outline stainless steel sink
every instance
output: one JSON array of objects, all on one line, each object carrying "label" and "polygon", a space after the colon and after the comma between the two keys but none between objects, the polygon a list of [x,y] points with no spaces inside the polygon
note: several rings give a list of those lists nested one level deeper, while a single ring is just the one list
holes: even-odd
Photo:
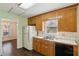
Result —
[{"label": "stainless steel sink", "polygon": [[44,39],[47,39],[52,40],[56,37],[52,36],[45,36]]}]

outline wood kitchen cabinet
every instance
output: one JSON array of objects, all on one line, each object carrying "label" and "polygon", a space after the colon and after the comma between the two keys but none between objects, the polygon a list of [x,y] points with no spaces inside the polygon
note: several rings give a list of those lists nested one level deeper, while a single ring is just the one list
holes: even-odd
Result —
[{"label": "wood kitchen cabinet", "polygon": [[54,56],[55,55],[55,51],[54,44],[55,46],[54,42],[50,42],[50,41],[38,38],[33,38],[33,50],[34,50],[44,55],[50,56]]},{"label": "wood kitchen cabinet", "polygon": [[67,21],[65,14],[66,16],[65,10],[58,10],[56,14],[57,17],[60,16],[62,17],[58,19],[58,31],[62,32],[65,31],[66,19]]},{"label": "wood kitchen cabinet", "polygon": [[40,53],[44,55],[45,52],[44,49],[45,51],[44,47],[45,45],[44,44],[45,40],[43,39],[41,42]]},{"label": "wood kitchen cabinet", "polygon": [[37,45],[36,43],[37,47],[36,45],[37,50],[36,51],[40,53],[41,41],[43,39],[37,39],[36,41]]},{"label": "wood kitchen cabinet", "polygon": [[[49,12],[45,13],[33,17],[30,17],[28,22],[29,24],[33,23],[32,24],[35,24],[36,26],[37,31],[43,31],[44,30],[44,27],[43,26],[44,26],[44,23],[46,20],[49,20],[49,18],[58,17],[61,16],[61,18],[58,19],[58,30],[59,32],[76,32],[77,31],[77,20],[76,17],[77,17],[77,14],[76,14],[77,13],[77,4],[68,7],[63,8]],[[31,20],[31,19],[33,19]],[[32,20],[34,20],[32,21]]]},{"label": "wood kitchen cabinet", "polygon": [[37,39],[33,38],[33,49],[36,50],[37,50]]},{"label": "wood kitchen cabinet", "polygon": [[57,17],[56,16],[56,11],[50,11],[52,12],[45,13],[41,15],[41,16],[43,20],[44,21],[49,20],[49,18]]},{"label": "wood kitchen cabinet", "polygon": [[69,9],[68,9],[66,13],[67,13],[67,21],[68,19],[67,23],[67,27],[68,27],[67,31],[70,32],[77,32],[77,18],[76,20],[77,15],[76,12],[77,14],[76,9],[77,11],[77,6],[75,6],[73,7]]},{"label": "wood kitchen cabinet", "polygon": [[68,8],[57,11],[57,16],[61,16],[63,17],[59,19],[58,22],[58,31],[65,32],[76,32],[77,30],[77,25],[76,21],[77,23],[76,18],[76,6],[74,6],[69,8]]},{"label": "wood kitchen cabinet", "polygon": [[44,31],[44,22],[47,20],[49,20],[49,18],[56,17],[56,12],[52,12],[44,14],[43,14],[36,16],[36,27],[37,31]]},{"label": "wood kitchen cabinet", "polygon": [[50,56],[54,56],[55,55],[54,50],[55,52],[54,43],[55,42],[51,42],[47,40],[43,40],[41,48],[41,53],[44,55]]},{"label": "wood kitchen cabinet", "polygon": [[[46,40],[42,38],[33,38],[33,50],[34,50],[40,53],[41,54],[46,56],[58,56],[58,53],[60,56],[65,55],[65,56],[68,55],[69,56],[69,55],[71,56],[71,54],[70,53],[72,53],[73,56],[78,56],[78,46],[77,45],[69,45],[69,44],[58,43],[53,41]],[[71,52],[69,53],[69,52]],[[63,54],[61,55],[61,54]],[[60,53],[61,52],[61,53]]]},{"label": "wood kitchen cabinet", "polygon": [[73,52],[74,56],[78,56],[78,46],[73,45]]},{"label": "wood kitchen cabinet", "polygon": [[36,27],[37,31],[42,31],[42,29],[43,23],[42,25],[43,21],[41,16],[37,16],[35,22],[36,20]]},{"label": "wood kitchen cabinet", "polygon": [[33,26],[37,25],[36,24],[35,21],[35,17],[30,17],[32,18],[28,18],[28,25]]},{"label": "wood kitchen cabinet", "polygon": [[43,24],[42,23],[43,21],[41,16],[37,16],[29,18],[28,23],[28,25],[33,25],[34,26],[35,24],[36,27],[37,32],[38,31],[42,31],[43,30],[42,27]]},{"label": "wood kitchen cabinet", "polygon": [[36,38],[33,38],[33,50],[34,50],[40,53],[40,52],[41,40],[43,39],[38,38],[40,39]]},{"label": "wood kitchen cabinet", "polygon": [[55,42],[51,42],[50,40],[48,48],[48,55],[53,56],[51,55],[55,56]]}]

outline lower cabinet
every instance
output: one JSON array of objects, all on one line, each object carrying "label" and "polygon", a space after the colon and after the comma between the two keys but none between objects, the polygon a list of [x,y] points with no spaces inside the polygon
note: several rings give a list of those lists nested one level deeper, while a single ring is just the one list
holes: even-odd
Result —
[{"label": "lower cabinet", "polygon": [[53,42],[46,40],[42,39],[38,38],[40,39],[36,38],[33,38],[33,50],[34,50],[44,55],[49,56],[54,56],[55,54],[54,50],[55,52],[54,44],[55,46],[54,42]]},{"label": "lower cabinet", "polygon": [[36,50],[37,50],[37,45],[36,41],[37,41],[34,37],[33,39],[33,49]]},{"label": "lower cabinet", "polygon": [[40,48],[41,44],[39,43],[41,43],[41,39],[39,39],[33,38],[33,50],[38,51],[36,52],[40,52]]},{"label": "lower cabinet", "polygon": [[48,49],[48,55],[53,56],[51,55],[55,56],[55,46],[54,42],[49,42],[52,44],[49,44]]},{"label": "lower cabinet", "polygon": [[42,40],[42,41],[41,45],[42,43],[41,48],[41,53],[44,55],[50,56],[54,56],[54,49],[55,51],[54,46],[54,42],[51,42],[47,40]]},{"label": "lower cabinet", "polygon": [[[71,54],[68,53],[70,52],[71,53],[72,52],[73,56],[77,56],[78,54],[78,46],[72,45],[73,46],[64,44],[53,42],[54,41],[49,41],[44,39],[38,38],[33,38],[33,50],[37,51],[38,52],[43,55],[50,56],[61,56],[65,55],[68,56],[66,55],[70,56]],[[66,51],[67,54],[65,54]],[[73,50],[74,51],[72,51],[72,50]]]},{"label": "lower cabinet", "polygon": [[74,56],[78,56],[78,46],[73,45],[73,52]]}]

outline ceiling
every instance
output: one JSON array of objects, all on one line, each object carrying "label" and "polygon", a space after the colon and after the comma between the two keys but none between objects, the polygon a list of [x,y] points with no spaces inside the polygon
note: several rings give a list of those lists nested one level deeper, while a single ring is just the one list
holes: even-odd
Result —
[{"label": "ceiling", "polygon": [[33,6],[27,9],[23,9],[18,6],[20,3],[0,3],[0,10],[3,10],[7,12],[16,14],[17,15],[23,16],[28,18],[29,17],[36,16],[34,15],[39,15],[39,14],[51,11],[61,8],[68,6],[73,5],[73,3],[37,3]]}]

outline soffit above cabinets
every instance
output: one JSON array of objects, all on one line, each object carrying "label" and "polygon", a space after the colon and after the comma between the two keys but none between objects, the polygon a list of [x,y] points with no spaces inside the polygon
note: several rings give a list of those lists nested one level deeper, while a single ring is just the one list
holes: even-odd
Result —
[{"label": "soffit above cabinets", "polygon": [[73,3],[37,3],[33,6],[27,9],[23,9],[18,6],[22,3],[0,3],[0,10],[3,10],[9,13],[13,13],[17,15],[23,16],[28,18],[29,17],[30,17],[41,14],[47,12],[55,10],[61,8],[68,6],[73,5]]}]

